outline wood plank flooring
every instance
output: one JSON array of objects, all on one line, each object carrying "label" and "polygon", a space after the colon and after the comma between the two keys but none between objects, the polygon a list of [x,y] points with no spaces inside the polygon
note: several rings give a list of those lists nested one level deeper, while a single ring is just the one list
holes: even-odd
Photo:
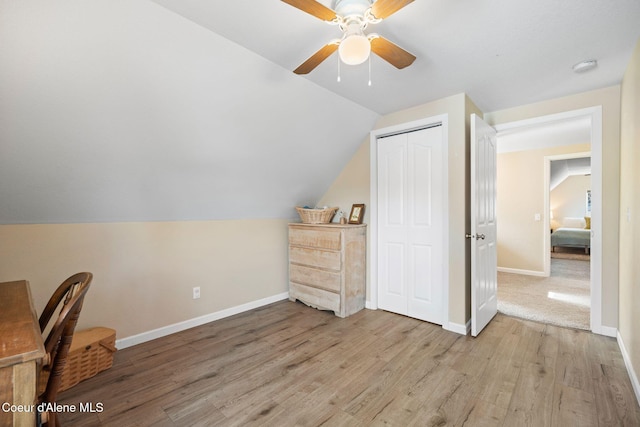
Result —
[{"label": "wood plank flooring", "polygon": [[103,412],[63,412],[60,417],[64,426],[382,426],[640,426],[640,411],[615,339],[594,335],[588,332],[557,327],[498,315],[477,339],[448,332],[435,325],[382,311],[363,310],[345,319],[287,300],[116,352],[113,367],[61,394],[60,404],[102,403]]}]

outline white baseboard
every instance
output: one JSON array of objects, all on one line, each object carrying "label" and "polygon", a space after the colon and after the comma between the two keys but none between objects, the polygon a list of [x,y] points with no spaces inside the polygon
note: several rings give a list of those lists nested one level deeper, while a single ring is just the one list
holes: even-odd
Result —
[{"label": "white baseboard", "polygon": [[601,324],[598,331],[593,331],[591,332],[597,333],[604,336],[616,338],[618,334],[618,332],[617,328],[613,327],[603,326]]},{"label": "white baseboard", "polygon": [[443,329],[463,335],[467,335],[470,333],[471,327],[471,320],[470,320],[464,325],[458,324],[451,322],[445,325],[443,325]]},{"label": "white baseboard", "polygon": [[132,336],[116,340],[116,348],[122,349],[188,329],[250,310],[282,300],[287,299],[290,295],[286,292],[280,294],[247,303],[195,318],[173,324]]},{"label": "white baseboard", "polygon": [[629,377],[637,400],[640,406],[640,383],[637,375],[632,366],[630,357],[626,348],[623,341],[622,337],[618,331],[616,335],[617,341],[622,354]]},{"label": "white baseboard", "polygon": [[542,277],[547,277],[544,272],[538,271],[520,269],[516,269],[503,267],[497,267],[497,271],[500,272],[511,273],[515,274],[526,275]]}]

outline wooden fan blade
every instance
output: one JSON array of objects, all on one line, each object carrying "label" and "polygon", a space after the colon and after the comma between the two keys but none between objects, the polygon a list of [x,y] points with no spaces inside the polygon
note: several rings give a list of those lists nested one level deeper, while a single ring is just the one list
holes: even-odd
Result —
[{"label": "wooden fan blade", "polygon": [[371,39],[371,50],[376,54],[394,66],[399,69],[405,68],[413,63],[416,57],[388,40],[378,36],[378,37]]},{"label": "wooden fan blade", "polygon": [[413,2],[415,0],[378,0],[371,6],[371,12],[375,18],[381,19],[385,19],[402,8]]},{"label": "wooden fan blade", "polygon": [[336,12],[329,8],[314,0],[282,0],[283,2],[288,4],[303,11],[312,15],[322,20],[331,21],[336,18]]},{"label": "wooden fan blade", "polygon": [[334,43],[330,43],[325,45],[296,69],[293,73],[300,74],[307,74],[317,67],[323,61],[338,49],[338,44]]}]

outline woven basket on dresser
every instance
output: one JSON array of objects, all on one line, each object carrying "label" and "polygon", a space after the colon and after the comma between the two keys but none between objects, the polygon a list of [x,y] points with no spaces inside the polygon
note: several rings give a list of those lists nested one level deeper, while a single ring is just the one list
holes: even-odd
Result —
[{"label": "woven basket on dresser", "polygon": [[116,351],[115,344],[115,330],[103,327],[97,327],[75,332],[67,359],[67,364],[63,372],[59,391],[65,390],[75,385],[83,380],[94,376],[98,373],[111,367],[113,362],[113,355]]},{"label": "woven basket on dresser", "polygon": [[299,207],[295,207],[303,223],[316,224],[322,224],[329,223],[339,208],[337,207],[318,209],[305,208]]}]

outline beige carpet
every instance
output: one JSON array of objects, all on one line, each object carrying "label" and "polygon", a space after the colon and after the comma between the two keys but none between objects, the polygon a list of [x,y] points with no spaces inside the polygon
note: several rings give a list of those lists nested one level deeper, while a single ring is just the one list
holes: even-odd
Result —
[{"label": "beige carpet", "polygon": [[536,321],[567,327],[590,330],[590,293],[589,262],[584,260],[551,258],[551,274],[549,278],[498,272],[498,311],[504,314]]},{"label": "beige carpet", "polygon": [[581,248],[563,247],[558,247],[553,251],[551,253],[551,258],[564,259],[576,259],[590,261],[590,254],[585,253],[585,250]]}]

